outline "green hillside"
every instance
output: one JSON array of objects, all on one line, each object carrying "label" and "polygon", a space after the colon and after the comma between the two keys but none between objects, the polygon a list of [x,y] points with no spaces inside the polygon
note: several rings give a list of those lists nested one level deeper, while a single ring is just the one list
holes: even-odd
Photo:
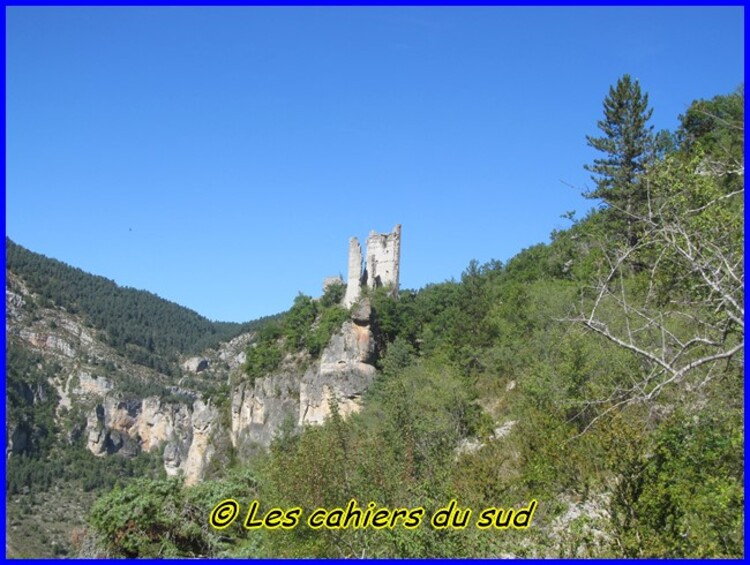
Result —
[{"label": "green hillside", "polygon": [[[570,228],[552,233],[550,241],[524,249],[508,261],[470,262],[460,278],[392,295],[384,288],[368,291],[380,370],[358,413],[343,415],[332,398],[327,422],[295,432],[295,419],[281,430],[266,453],[259,449],[249,461],[228,440],[220,444],[207,480],[190,487],[163,476],[156,452],[130,460],[118,455],[97,459],[109,468],[103,485],[91,472],[82,479],[99,495],[69,552],[91,557],[261,557],[265,558],[500,557],[743,557],[744,545],[744,89],[691,104],[676,131],[651,131],[648,95],[626,74],[609,91],[596,134],[586,138],[598,157],[585,167],[593,173],[592,208],[581,220],[566,212]],[[178,356],[254,327],[215,323],[148,293],[125,288],[32,253],[6,240],[8,267],[45,300],[79,314],[130,360],[168,372]],[[211,399],[228,430],[236,388],[255,383],[285,363],[301,360],[300,378],[349,314],[339,307],[340,287],[317,302],[300,294],[284,317],[264,325],[235,373]],[[31,453],[46,454],[56,430],[54,391],[44,383],[56,368],[13,346],[10,350],[9,406],[16,420],[26,419]],[[25,505],[24,492],[66,487],[52,476],[53,457],[43,467],[28,458],[16,461],[7,487]],[[71,448],[60,448],[72,484],[94,458],[79,441]],[[446,526],[432,519],[452,504],[467,523]],[[231,498],[241,509],[231,518]],[[247,512],[259,500],[257,514]]]},{"label": "green hillside", "polygon": [[[552,236],[551,243],[532,246],[506,263],[470,264],[459,280],[432,285],[417,291],[402,291],[398,301],[376,292],[371,298],[381,351],[381,373],[362,412],[344,419],[335,414],[325,425],[278,437],[267,456],[250,462],[237,462],[216,479],[184,490],[167,481],[143,481],[101,499],[89,518],[106,554],[122,556],[191,555],[286,557],[473,557],[482,556],[737,557],[743,554],[744,184],[744,90],[691,105],[678,131],[653,133],[648,126],[648,97],[625,76],[605,100],[605,117],[599,124],[602,135],[588,140],[602,155],[591,166],[601,206]],[[305,520],[318,508],[369,507],[425,511],[417,528],[315,528]],[[254,498],[263,510],[300,508],[302,519],[285,529],[242,528],[246,510]],[[537,500],[530,529],[476,527],[481,509],[528,508]],[[430,515],[453,500],[474,512],[469,527],[440,529],[430,524]],[[241,517],[224,530],[211,529],[206,523],[212,508],[227,497],[239,501]],[[144,520],[135,508],[150,508]]]},{"label": "green hillside", "polygon": [[92,327],[102,331],[102,340],[135,363],[146,366],[168,375],[175,373],[177,355],[197,353],[244,332],[251,331],[263,323],[264,319],[242,324],[211,321],[189,309],[159,297],[147,291],[121,287],[111,280],[90,274],[61,262],[27,250],[6,237],[6,269],[20,276],[41,299],[39,306],[57,306],[83,318]]}]

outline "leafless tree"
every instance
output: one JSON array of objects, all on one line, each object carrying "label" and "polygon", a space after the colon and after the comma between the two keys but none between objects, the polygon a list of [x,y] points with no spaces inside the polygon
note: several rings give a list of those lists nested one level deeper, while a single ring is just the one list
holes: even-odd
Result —
[{"label": "leafless tree", "polygon": [[[698,159],[688,163],[668,158],[642,180],[648,185],[648,209],[633,217],[642,230],[636,244],[623,244],[613,251],[605,242],[598,242],[602,259],[598,278],[584,293],[574,315],[566,320],[582,325],[640,358],[645,368],[641,374],[632,376],[629,383],[616,385],[607,397],[587,402],[587,408],[595,407],[598,415],[586,426],[585,431],[602,416],[627,404],[653,401],[668,387],[682,382],[688,391],[702,388],[731,360],[743,362],[744,320],[743,187],[728,192],[719,181],[719,174],[709,173]],[[633,265],[647,265],[639,274]]]}]

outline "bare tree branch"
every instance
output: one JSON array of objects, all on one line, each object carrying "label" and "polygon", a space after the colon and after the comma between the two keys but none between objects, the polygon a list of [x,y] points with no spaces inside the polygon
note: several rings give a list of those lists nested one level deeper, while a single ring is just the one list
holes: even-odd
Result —
[{"label": "bare tree branch", "polygon": [[[697,374],[698,379],[687,387],[692,391],[704,387],[715,376],[717,364],[740,356],[744,347],[744,256],[742,242],[742,188],[723,195],[710,173],[698,174],[686,164],[666,160],[661,175],[644,178],[649,188],[646,216],[625,211],[642,231],[638,241],[612,251],[602,242],[596,242],[603,254],[600,273],[587,298],[584,292],[576,314],[563,320],[584,327],[641,359],[646,370],[640,375],[630,376],[630,386],[613,385],[605,397],[586,401],[578,416],[591,407],[598,413],[583,429],[583,434],[600,418],[629,404],[654,401],[668,388],[684,381],[688,375]],[[649,268],[638,276],[647,278],[638,290],[633,265],[645,261]]]}]

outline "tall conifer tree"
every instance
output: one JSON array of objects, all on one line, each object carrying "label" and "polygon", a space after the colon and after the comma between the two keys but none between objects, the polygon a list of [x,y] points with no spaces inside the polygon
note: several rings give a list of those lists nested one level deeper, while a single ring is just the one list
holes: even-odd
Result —
[{"label": "tall conifer tree", "polygon": [[590,198],[601,198],[610,208],[615,218],[623,220],[626,225],[628,239],[632,242],[634,237],[632,227],[635,215],[642,212],[647,199],[646,189],[638,182],[652,156],[653,140],[653,126],[648,125],[652,112],[648,105],[648,94],[642,92],[637,80],[633,81],[629,74],[624,74],[610,90],[604,101],[604,118],[596,123],[604,135],[600,137],[587,136],[587,141],[590,146],[604,153],[603,157],[595,159],[593,163],[584,167],[594,174],[593,179],[597,187],[585,195]]}]

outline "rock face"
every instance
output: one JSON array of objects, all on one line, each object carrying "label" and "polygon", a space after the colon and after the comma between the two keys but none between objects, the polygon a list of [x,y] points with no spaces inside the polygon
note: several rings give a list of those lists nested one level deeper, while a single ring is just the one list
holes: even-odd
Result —
[{"label": "rock face", "polygon": [[375,378],[376,370],[373,364],[375,357],[375,340],[369,325],[370,306],[369,300],[365,299],[354,308],[354,321],[344,323],[340,331],[334,335],[322,354],[317,373],[305,373],[300,384],[300,402],[299,425],[320,424],[330,416],[331,401],[335,399],[341,415],[345,416],[360,409],[362,393],[366,390]]},{"label": "rock face", "polygon": [[[45,390],[53,390],[58,396],[56,417],[63,421],[63,415],[77,409],[82,409],[86,417],[85,424],[68,420],[67,441],[72,442],[82,435],[87,448],[96,456],[114,455],[133,456],[143,451],[149,452],[165,446],[165,469],[170,474],[184,473],[187,482],[194,482],[200,479],[212,454],[210,438],[218,426],[218,412],[202,400],[199,394],[170,384],[165,377],[148,368],[136,365],[119,355],[91,328],[78,317],[55,305],[41,306],[43,301],[29,291],[25,283],[11,272],[6,283],[6,336],[16,344],[42,356],[47,367],[54,367],[48,377],[49,388],[24,385],[16,392],[24,396],[28,404],[46,401]],[[125,395],[118,391],[118,386],[124,379],[132,383],[159,383],[180,398],[167,403],[156,396],[135,398],[132,393]],[[23,453],[30,443],[29,428],[21,421],[8,423],[6,427],[6,454]],[[243,334],[223,346],[217,354],[228,367],[241,362],[237,357],[251,336]],[[208,370],[208,357],[196,357],[186,361],[187,369],[195,372]]]},{"label": "rock face", "polygon": [[136,455],[141,449],[136,425],[141,406],[139,401],[118,401],[111,397],[107,397],[92,409],[87,418],[87,447],[94,455],[102,456],[119,452],[126,455]]},{"label": "rock face", "polygon": [[369,298],[364,298],[357,303],[351,310],[351,315],[353,322],[359,325],[369,326],[372,312],[371,304]]},{"label": "rock face", "polygon": [[361,294],[362,287],[375,288],[386,286],[392,286],[394,296],[398,293],[399,283],[401,232],[401,226],[399,223],[390,234],[380,234],[374,231],[370,232],[367,241],[365,268],[363,266],[361,247],[356,237],[351,238],[349,244],[348,274],[347,287],[343,303],[344,308],[349,308],[357,302]]},{"label": "rock face", "polygon": [[71,393],[77,395],[87,395],[104,396],[112,390],[113,386],[107,378],[94,375],[82,371],[78,373],[78,386],[71,388],[71,384],[69,380],[68,387]]},{"label": "rock face", "polygon": [[140,415],[136,423],[136,432],[142,442],[143,451],[151,451],[158,448],[163,442],[177,438],[187,438],[190,420],[190,410],[184,404],[163,404],[158,398],[150,397],[142,400]]},{"label": "rock face", "polygon": [[76,356],[76,351],[68,342],[57,335],[45,332],[36,332],[23,329],[19,332],[20,337],[31,344],[34,347],[40,350],[45,351],[57,352],[71,359]]},{"label": "rock face", "polygon": [[215,358],[207,357],[210,366],[215,366],[223,364],[230,370],[234,370],[241,366],[246,361],[246,349],[253,339],[254,333],[244,333],[234,338],[228,342],[221,344],[216,354]]},{"label": "rock face", "polygon": [[319,362],[311,363],[300,379],[299,370],[295,371],[293,366],[284,367],[275,374],[257,379],[253,385],[242,383],[233,391],[232,404],[232,443],[240,454],[247,454],[260,447],[267,447],[286,422],[289,426],[299,427],[323,423],[331,414],[331,404],[335,399],[340,415],[345,416],[360,410],[362,395],[376,377],[376,370],[373,364],[375,357],[375,342],[370,326],[370,307],[368,299],[364,299],[353,308],[353,321],[345,322],[339,332],[332,337],[328,345],[323,351]]},{"label": "rock face", "polygon": [[[363,287],[376,288],[389,285],[397,294],[399,281],[401,225],[397,225],[391,234],[370,233],[367,242],[366,268],[363,268],[362,250],[356,236],[349,240],[348,279],[342,306],[351,309],[351,321],[345,322],[339,332],[334,335],[322,353],[319,361],[310,363],[306,370],[300,371],[299,364],[287,359],[275,373],[235,387],[232,392],[231,441],[239,456],[247,456],[256,449],[268,446],[285,423],[295,428],[323,423],[329,417],[334,403],[342,417],[360,410],[362,394],[372,383],[376,375],[374,363],[376,357],[375,340],[370,326],[371,310],[369,299],[361,297]],[[324,282],[324,290],[331,284],[338,284],[341,278],[329,277]]]},{"label": "rock face", "polygon": [[242,383],[233,390],[231,410],[231,443],[241,456],[249,455],[259,447],[267,447],[284,422],[297,414],[299,410],[299,387],[300,377],[293,367],[285,369],[283,365],[281,370],[275,374],[262,378],[256,379],[254,383]]},{"label": "rock face", "polygon": [[195,373],[201,372],[207,369],[209,365],[209,361],[207,359],[199,357],[192,357],[183,362],[182,367],[185,370],[190,372]]},{"label": "rock face", "polygon": [[195,399],[191,405],[166,403],[155,397],[149,397],[142,400],[120,401],[112,397],[104,397],[88,414],[86,428],[87,447],[94,455],[103,456],[118,453],[122,455],[134,455],[141,451],[151,451],[165,444],[164,458],[165,470],[169,476],[184,475],[186,485],[195,484],[201,480],[214,452],[212,438],[218,429],[219,413],[214,407],[200,399]]},{"label": "rock face", "polygon": [[[185,478],[185,485],[191,485],[196,484],[203,478],[205,471],[215,452],[215,447],[212,440],[218,428],[219,414],[216,409],[200,400],[196,400],[193,405],[191,422],[192,434],[186,459],[182,468]],[[179,444],[180,438],[176,437],[173,441]]]},{"label": "rock face", "polygon": [[[179,359],[183,371],[176,383],[172,376],[131,362],[112,347],[101,330],[95,330],[80,317],[30,292],[23,280],[9,272],[6,287],[6,337],[44,358],[44,366],[50,369],[47,387],[19,391],[28,396],[28,402],[47,401],[41,396],[57,395],[56,418],[63,423],[69,443],[82,438],[90,452],[97,456],[118,455],[133,456],[163,448],[164,467],[168,475],[183,475],[187,485],[201,481],[213,459],[220,461],[227,455],[222,449],[230,440],[240,458],[250,456],[259,448],[267,447],[279,432],[322,423],[329,417],[334,406],[343,417],[360,410],[362,395],[375,379],[375,341],[371,328],[371,304],[361,296],[363,288],[390,285],[397,290],[401,228],[397,225],[392,234],[369,234],[365,269],[360,243],[352,237],[349,247],[349,278],[343,303],[351,308],[351,320],[344,323],[324,349],[319,360],[312,360],[307,352],[288,356],[277,371],[253,382],[245,381],[231,389],[230,430],[223,426],[220,411],[202,396],[201,390],[215,394],[245,364],[247,347],[256,339],[251,331],[194,356]],[[6,424],[6,456],[23,453],[31,443],[30,432],[20,421]],[[341,277],[332,277],[326,284],[342,284]],[[85,422],[77,416],[84,413]]]}]

